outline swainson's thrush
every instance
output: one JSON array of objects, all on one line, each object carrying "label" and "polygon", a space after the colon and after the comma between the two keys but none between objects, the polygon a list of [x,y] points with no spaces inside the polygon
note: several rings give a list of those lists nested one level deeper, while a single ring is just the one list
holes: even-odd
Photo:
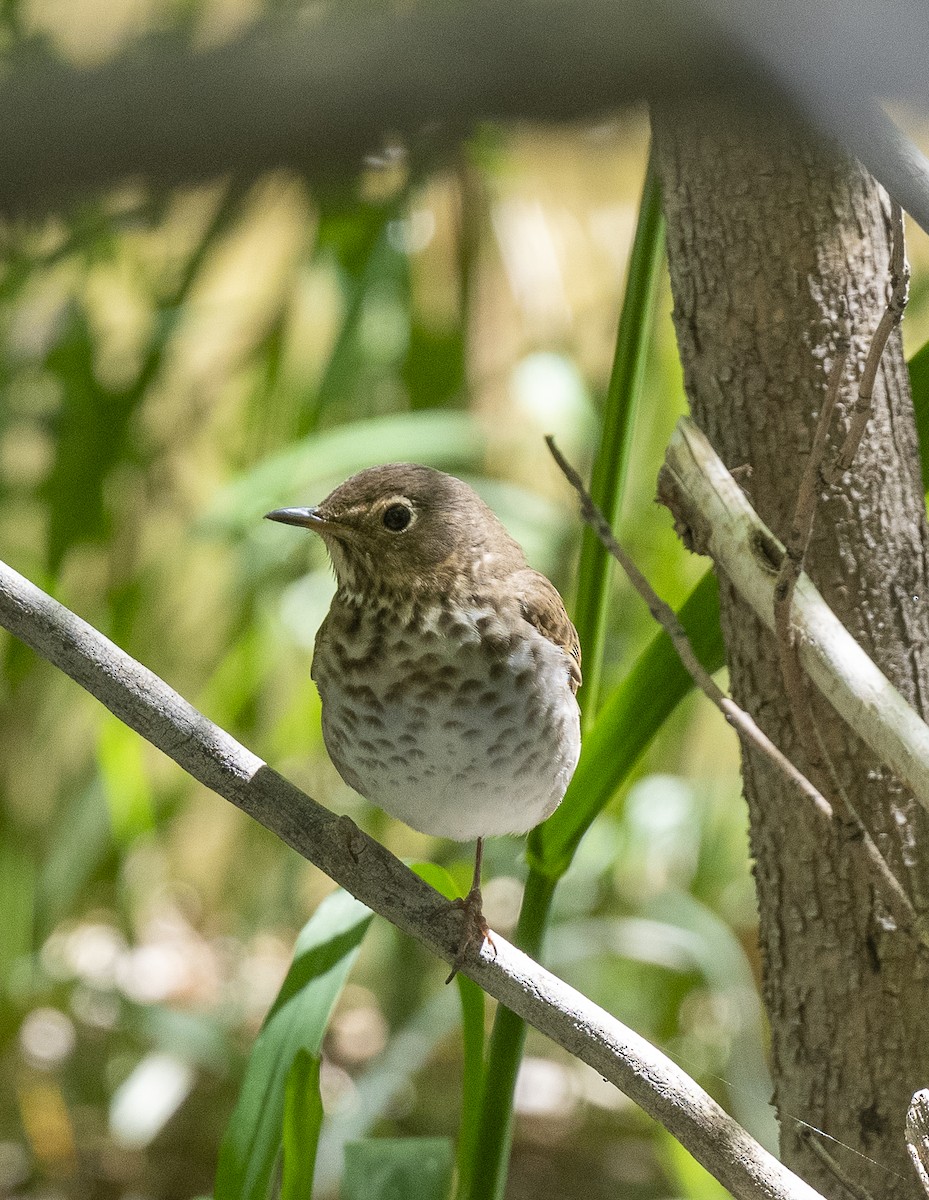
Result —
[{"label": "swainson's thrush", "polygon": [[562,799],[580,756],[579,715],[575,695],[581,679],[579,639],[556,589],[544,576],[528,567],[523,552],[487,505],[463,481],[421,465],[394,464],[365,470],[348,479],[316,507],[278,509],[268,519],[309,528],[323,537],[337,577],[337,591],[316,639],[311,673],[321,696],[324,743],[342,778],[365,798],[419,831],[456,840],[478,839],[474,878],[470,895],[459,902],[467,919],[453,975],[471,943],[488,932],[481,911],[480,874],[483,837],[524,833],[550,815]]}]

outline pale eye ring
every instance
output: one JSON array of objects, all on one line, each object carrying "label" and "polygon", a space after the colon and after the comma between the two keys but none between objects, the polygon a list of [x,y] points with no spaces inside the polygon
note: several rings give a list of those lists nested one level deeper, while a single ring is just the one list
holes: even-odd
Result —
[{"label": "pale eye ring", "polygon": [[391,532],[396,533],[403,532],[410,525],[413,514],[411,508],[407,505],[399,502],[390,504],[383,513],[382,521],[385,528]]}]

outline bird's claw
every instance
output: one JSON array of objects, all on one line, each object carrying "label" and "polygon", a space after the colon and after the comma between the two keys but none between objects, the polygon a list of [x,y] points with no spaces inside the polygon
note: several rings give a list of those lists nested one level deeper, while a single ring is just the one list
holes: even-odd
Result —
[{"label": "bird's claw", "polygon": [[449,984],[464,964],[469,952],[474,944],[480,949],[486,940],[495,950],[492,936],[482,911],[482,895],[479,887],[473,887],[467,896],[452,901],[452,906],[461,910],[464,915],[458,949],[452,964],[452,969],[444,983]]}]

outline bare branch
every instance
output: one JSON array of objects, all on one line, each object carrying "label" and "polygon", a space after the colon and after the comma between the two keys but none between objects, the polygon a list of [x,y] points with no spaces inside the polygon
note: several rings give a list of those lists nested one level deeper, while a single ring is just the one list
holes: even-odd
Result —
[{"label": "bare branch", "polygon": [[[805,673],[840,715],[886,765],[911,789],[917,800],[929,811],[929,728],[840,623],[806,575],[801,575],[795,587],[792,619],[798,633],[798,653]],[[681,419],[672,437],[659,481],[660,499],[670,508],[683,535],[698,553],[707,553],[768,628],[774,629],[774,595],[785,549],[761,521],[701,431],[687,418]]]},{"label": "bare branch", "polygon": [[770,741],[751,716],[721,690],[696,656],[685,631],[673,610],[659,597],[631,558],[614,536],[610,527],[585,488],[579,475],[559,451],[552,437],[548,436],[546,441],[556,462],[578,495],[583,518],[593,529],[610,554],[619,562],[635,589],[644,600],[654,618],[668,634],[684,666],[696,685],[723,714],[739,735],[772,761],[816,807],[822,817],[831,820],[833,815],[831,805],[793,763]]},{"label": "bare branch", "polygon": [[[810,714],[810,727],[815,737],[819,765],[825,767],[834,793],[840,797],[844,808],[857,828],[872,868],[884,886],[886,898],[901,927],[909,930],[918,938],[929,944],[929,930],[921,920],[907,892],[890,867],[842,783],[832,758],[823,742],[819,729],[813,722]],[[799,667],[799,658],[794,647],[793,652],[794,660]]]},{"label": "bare branch", "polygon": [[[684,666],[697,686],[720,710],[742,739],[767,757],[814,805],[821,816],[831,821],[834,816],[832,805],[815,786],[774,744],[760,728],[751,716],[722,691],[699,661],[675,613],[656,593],[614,535],[574,469],[561,454],[551,437],[547,437],[546,442],[559,467],[579,496],[582,514],[610,553],[623,567],[634,587],[644,600],[653,616],[669,636]],[[920,936],[920,925],[914,907],[850,802],[845,802],[860,831],[864,850],[875,873],[885,886],[889,900],[902,923]],[[835,777],[832,764],[818,740],[810,758],[819,765],[824,759]],[[800,677],[797,685],[802,689],[804,680]],[[811,723],[811,738],[817,732]],[[791,646],[790,657],[797,662]],[[803,691],[803,703],[806,708],[806,697]]]},{"label": "bare branch", "polygon": [[228,172],[245,177],[284,166],[322,180],[334,175],[351,180],[383,146],[413,139],[450,150],[482,120],[595,120],[650,93],[699,92],[732,86],[742,98],[758,90],[749,69],[731,57],[699,16],[665,0],[626,0],[620,8],[606,0],[548,3],[544,0],[471,0],[461,5],[430,3],[393,7],[334,5],[298,20],[268,20],[217,46],[194,46],[181,36],[154,36],[126,49],[116,58],[88,69],[32,57],[0,78],[0,159],[0,211],[38,210],[86,191],[140,178],[157,187],[194,182]]},{"label": "bare branch", "polygon": [[287,168],[321,179],[354,177],[368,155],[393,139],[419,139],[448,152],[481,121],[592,121],[642,99],[722,97],[726,111],[758,102],[765,113],[799,114],[860,158],[924,229],[929,230],[929,161],[889,118],[874,97],[902,96],[924,105],[929,42],[920,18],[882,5],[879,22],[862,22],[867,7],[847,0],[832,6],[828,28],[811,26],[802,0],[774,5],[674,4],[667,0],[510,1],[471,0],[463,4],[425,3],[382,11],[368,6],[333,6],[290,21],[267,22],[217,46],[193,47],[180,36],[154,36],[93,67],[79,68],[30,54],[12,58],[0,82],[1,211],[39,212],[89,192],[140,180],[154,188],[187,185],[228,173],[246,181],[262,171]]},{"label": "bare branch", "polygon": [[[460,939],[461,913],[349,820],[320,806],[187,703],[163,681],[5,564],[0,563],[0,624],[81,684],[122,720],[171,757],[191,775],[250,815],[366,904],[450,963],[454,959]],[[769,1154],[678,1066],[634,1032],[495,934],[493,948],[473,952],[461,970],[491,995],[604,1076],[661,1123],[739,1200],[822,1200],[817,1193]]]},{"label": "bare branch", "polygon": [[[890,333],[901,322],[908,298],[909,270],[906,260],[903,215],[899,204],[891,198],[891,245],[890,274],[891,294],[868,351],[846,437],[828,469],[824,467],[832,418],[840,390],[849,347],[847,335],[840,337],[812,445],[800,483],[794,516],[784,548],[784,555],[774,592],[774,627],[780,649],[781,672],[795,727],[805,752],[808,770],[816,777],[825,769],[859,831],[865,851],[891,902],[907,926],[914,929],[920,925],[913,904],[878,847],[842,784],[835,766],[816,726],[797,649],[797,641],[791,619],[794,591],[802,572],[813,529],[818,499],[818,485],[835,482],[840,474],[851,469],[871,412],[874,382]],[[828,1155],[817,1143],[815,1151]],[[841,1180],[851,1191],[855,1187]]]}]

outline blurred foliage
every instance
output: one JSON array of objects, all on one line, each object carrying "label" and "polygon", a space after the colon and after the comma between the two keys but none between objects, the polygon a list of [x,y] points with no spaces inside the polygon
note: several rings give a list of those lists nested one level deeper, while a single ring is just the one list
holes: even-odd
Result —
[{"label": "blurred foliage", "polygon": [[[321,193],[299,178],[271,177],[244,192],[230,183],[157,197],[130,188],[35,225],[0,228],[0,555],[90,620],[323,803],[350,814],[398,854],[441,864],[462,891],[472,849],[424,838],[368,807],[341,783],[323,752],[308,657],[333,586],[321,546],[259,519],[272,504],[313,502],[355,469],[395,458],[428,462],[470,480],[572,603],[582,534],[572,498],[541,441],[547,432],[587,471],[596,457],[646,150],[645,121],[639,116],[561,132],[483,130],[442,169],[396,154],[372,162],[351,191]],[[333,885],[262,830],[187,778],[14,640],[0,634],[0,1195],[181,1200],[211,1193],[221,1141],[241,1092],[249,1053],[286,974],[298,932]],[[754,908],[734,736],[682,679],[639,601],[615,574],[608,583],[598,751],[555,821],[532,840],[533,863],[569,869],[552,894],[546,957],[552,968],[674,1056],[766,1143],[773,1140],[757,983]],[[441,986],[445,969],[390,926],[373,922],[320,1044],[307,1027],[277,1119],[285,1147],[312,1116],[316,1069],[325,1113],[315,1161],[315,1195],[328,1198],[385,1167],[396,1138],[428,1138],[440,1182],[460,1127],[474,1145],[476,1073],[485,1031],[482,1000]],[[595,1074],[530,1031],[517,1085],[510,1197],[711,1196],[715,1189],[680,1150]],[[663,276],[627,449],[619,534],[661,593],[679,607],[702,578],[651,498],[664,444],[684,402]],[[89,7],[4,2],[0,18],[8,42],[39,39],[81,61],[103,56],[135,31],[183,20],[216,37],[258,10],[255,5],[179,0],[108,6],[106,28]],[[486,848],[486,914],[504,935],[513,930],[527,868],[522,841],[498,838]],[[918,248],[909,328],[925,341],[929,306]],[[701,606],[692,612],[712,657],[716,629]]]}]

